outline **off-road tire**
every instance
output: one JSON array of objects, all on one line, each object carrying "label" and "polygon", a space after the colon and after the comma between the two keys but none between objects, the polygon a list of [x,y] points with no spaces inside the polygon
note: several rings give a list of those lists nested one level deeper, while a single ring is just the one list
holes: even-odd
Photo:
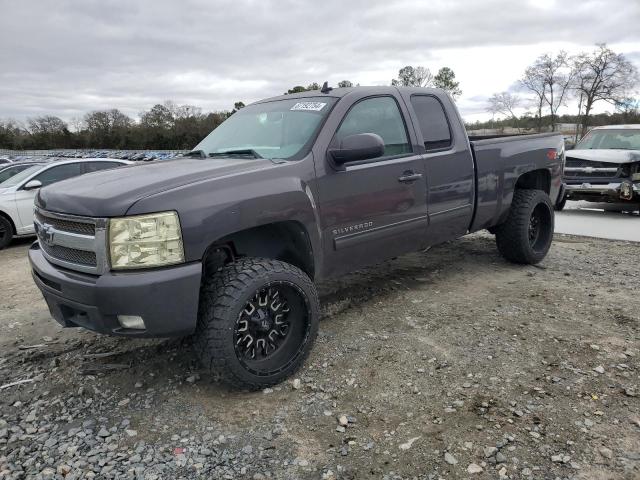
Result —
[{"label": "off-road tire", "polygon": [[[198,318],[194,341],[196,353],[203,365],[217,379],[237,389],[250,390],[262,389],[279,383],[295,372],[307,358],[317,335],[320,315],[317,291],[311,279],[297,267],[281,261],[257,258],[244,258],[228,264],[203,279],[201,288]],[[296,289],[307,308],[304,331],[307,332],[299,343],[298,353],[293,356],[281,371],[267,374],[257,374],[244,365],[242,360],[236,352],[236,325],[247,304],[262,287],[277,283]]]},{"label": "off-road tire", "polygon": [[[553,239],[554,227],[554,207],[549,197],[544,191],[528,189],[515,189],[507,220],[496,228],[496,241],[498,249],[502,256],[513,263],[524,264],[535,264],[541,261],[546,255]],[[535,213],[540,229],[534,239],[530,237],[532,220]]]},{"label": "off-road tire", "polygon": [[6,247],[11,243],[13,236],[13,228],[10,222],[4,217],[0,215],[0,250]]}]

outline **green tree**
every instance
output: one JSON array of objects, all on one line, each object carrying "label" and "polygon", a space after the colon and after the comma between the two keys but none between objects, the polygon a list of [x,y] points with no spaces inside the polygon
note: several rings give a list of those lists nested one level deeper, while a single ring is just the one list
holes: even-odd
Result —
[{"label": "green tree", "polygon": [[27,129],[31,136],[31,142],[34,148],[64,148],[68,140],[71,136],[66,123],[59,117],[48,115],[28,119],[28,125]]},{"label": "green tree", "polygon": [[102,111],[94,111],[86,114],[84,118],[85,134],[87,138],[87,144],[99,148],[123,148],[131,142],[130,134],[134,123],[132,119],[117,109]]},{"label": "green tree", "polygon": [[307,91],[307,89],[303,86],[297,85],[299,86],[295,86],[288,90],[285,94],[292,94],[299,93]]},{"label": "green tree", "polygon": [[339,82],[337,84],[339,88],[348,88],[353,87],[353,83],[351,81],[347,80],[343,80]]},{"label": "green tree", "polygon": [[447,67],[442,67],[433,79],[433,85],[437,88],[443,89],[451,95],[451,97],[455,99],[459,97],[462,93],[459,87],[459,82],[455,80],[455,74],[451,68]]}]

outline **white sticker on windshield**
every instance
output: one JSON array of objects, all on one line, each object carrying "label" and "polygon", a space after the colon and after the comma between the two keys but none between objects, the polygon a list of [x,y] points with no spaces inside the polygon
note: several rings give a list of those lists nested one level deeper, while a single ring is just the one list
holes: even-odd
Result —
[{"label": "white sticker on windshield", "polygon": [[290,110],[294,111],[298,110],[299,111],[321,111],[325,107],[327,103],[321,102],[297,102]]}]

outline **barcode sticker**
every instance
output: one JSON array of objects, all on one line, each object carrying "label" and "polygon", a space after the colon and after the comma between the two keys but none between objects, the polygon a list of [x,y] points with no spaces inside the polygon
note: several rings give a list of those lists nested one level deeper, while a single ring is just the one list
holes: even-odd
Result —
[{"label": "barcode sticker", "polygon": [[297,102],[290,110],[294,111],[298,110],[299,111],[321,111],[325,107],[327,103],[321,102]]}]

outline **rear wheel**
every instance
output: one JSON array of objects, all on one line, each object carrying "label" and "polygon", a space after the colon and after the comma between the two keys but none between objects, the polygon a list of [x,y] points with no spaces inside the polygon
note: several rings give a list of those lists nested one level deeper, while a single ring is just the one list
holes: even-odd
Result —
[{"label": "rear wheel", "polygon": [[195,343],[199,358],[215,377],[237,388],[254,390],[267,387],[280,382],[297,370],[309,354],[318,331],[319,305],[315,286],[306,274],[292,265],[276,260],[248,258],[226,265],[203,281]]},{"label": "rear wheel", "polygon": [[9,245],[13,237],[13,228],[10,222],[4,217],[0,216],[0,249],[2,249]]},{"label": "rear wheel", "polygon": [[496,228],[496,243],[501,254],[509,261],[522,264],[534,264],[540,262],[546,255],[552,242],[554,230],[554,211],[552,203],[547,194],[539,190],[519,189],[515,191],[507,220]]}]

